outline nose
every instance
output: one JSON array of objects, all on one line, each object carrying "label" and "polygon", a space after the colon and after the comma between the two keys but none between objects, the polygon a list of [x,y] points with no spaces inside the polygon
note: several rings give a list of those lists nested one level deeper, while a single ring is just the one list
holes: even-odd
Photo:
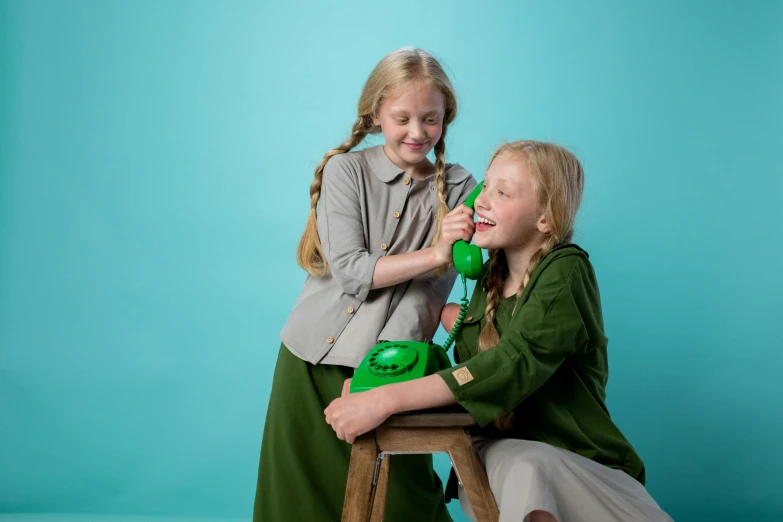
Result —
[{"label": "nose", "polygon": [[408,133],[410,138],[416,140],[422,140],[425,136],[424,129],[420,122],[413,121],[409,127]]},{"label": "nose", "polygon": [[474,204],[476,210],[487,210],[489,207],[489,199],[486,195],[486,191],[487,190],[483,189],[476,198]]}]

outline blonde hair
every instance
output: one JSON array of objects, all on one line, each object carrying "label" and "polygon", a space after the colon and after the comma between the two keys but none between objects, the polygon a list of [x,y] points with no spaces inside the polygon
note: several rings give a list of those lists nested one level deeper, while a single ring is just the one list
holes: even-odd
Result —
[{"label": "blonde hair", "polygon": [[[538,263],[557,245],[570,242],[573,237],[575,217],[581,202],[584,184],[584,174],[581,164],[575,156],[563,147],[551,143],[523,140],[505,144],[499,147],[492,157],[491,163],[502,155],[508,155],[520,161],[526,161],[533,178],[533,182],[537,200],[537,210],[545,216],[545,220],[551,226],[551,232],[546,235],[542,245],[532,256],[516,295],[520,297]],[[486,323],[479,336],[479,351],[484,351],[497,345],[499,337],[494,321],[496,309],[500,302],[509,271],[504,252],[500,250],[489,250],[489,269],[484,281],[487,292],[487,302],[485,311]],[[497,418],[495,423],[502,429],[511,427],[513,419],[513,412]]]},{"label": "blonde hair", "polygon": [[381,133],[381,128],[372,122],[385,100],[404,86],[417,83],[435,87],[443,93],[445,110],[441,137],[434,147],[437,186],[440,204],[438,209],[433,246],[440,240],[442,219],[449,211],[446,203],[445,162],[445,139],[448,125],[456,118],[457,106],[454,90],[448,77],[437,60],[425,51],[414,48],[403,48],[386,55],[376,66],[365,83],[358,104],[358,115],[353,125],[350,137],[337,147],[327,152],[315,170],[315,176],[310,188],[310,210],[305,229],[297,249],[297,260],[300,266],[314,277],[321,277],[326,273],[327,263],[316,226],[316,211],[322,183],[324,167],[331,157],[348,152],[362,142],[367,135]]}]

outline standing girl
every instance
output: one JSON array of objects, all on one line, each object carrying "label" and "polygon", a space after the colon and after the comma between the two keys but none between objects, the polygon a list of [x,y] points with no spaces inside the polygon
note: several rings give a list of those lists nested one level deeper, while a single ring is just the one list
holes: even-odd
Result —
[{"label": "standing girl", "polygon": [[[445,135],[457,112],[453,87],[437,60],[421,50],[407,48],[391,53],[379,62],[364,85],[350,138],[326,154],[315,170],[315,179],[310,188],[311,209],[297,255],[299,263],[309,274],[297,303],[281,333],[282,338],[264,430],[254,513],[254,522],[338,521],[341,515],[351,451],[350,445],[338,439],[323,419],[323,410],[341,394],[343,385],[373,346],[383,340],[427,340],[435,334],[441,312],[457,273],[447,268],[451,260],[451,245],[458,239],[471,238],[472,214],[466,210],[446,215],[467,197],[477,183],[463,167],[445,163]],[[431,457],[420,455],[395,456],[390,476],[385,521],[450,521],[444,502],[442,485],[433,470]],[[350,153],[368,134],[382,133],[386,144]],[[434,150],[434,164],[426,157]]]},{"label": "standing girl", "polygon": [[[521,141],[499,147],[486,173],[484,188],[474,203],[478,219],[474,242],[490,252],[482,283],[476,285],[464,326],[457,336],[457,366],[417,380],[387,386],[337,399],[326,409],[326,418],[340,437],[349,441],[375,427],[393,413],[460,403],[481,426],[473,436],[499,508],[501,522],[604,521],[671,521],[644,489],[645,471],[642,461],[610,417],[605,402],[608,373],[607,346],[596,277],[586,252],[570,242],[584,184],[583,170],[577,159],[565,149],[548,143]],[[458,307],[450,304],[443,311],[443,322],[448,331],[454,326]],[[459,493],[466,512],[473,514],[463,493]],[[455,480],[450,493],[458,493]]]}]

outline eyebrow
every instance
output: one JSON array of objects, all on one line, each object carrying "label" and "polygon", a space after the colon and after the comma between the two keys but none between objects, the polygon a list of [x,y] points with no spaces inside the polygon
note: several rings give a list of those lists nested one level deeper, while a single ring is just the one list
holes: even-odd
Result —
[{"label": "eyebrow", "polygon": [[[502,183],[516,187],[518,184],[506,178],[502,178],[491,180],[492,182],[496,184],[504,184]],[[486,184],[487,179],[485,173],[485,178],[484,180]]]},{"label": "eyebrow", "polygon": [[[401,109],[391,109],[389,113],[393,116],[408,116],[409,112],[405,110]],[[422,113],[425,116],[436,116],[440,113],[440,109],[431,109]]]}]

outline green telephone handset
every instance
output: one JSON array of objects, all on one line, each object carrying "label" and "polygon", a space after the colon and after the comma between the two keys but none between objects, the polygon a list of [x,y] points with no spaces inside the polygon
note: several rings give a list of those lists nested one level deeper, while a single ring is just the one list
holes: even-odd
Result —
[{"label": "green telephone handset", "polygon": [[[452,254],[454,266],[461,276],[463,291],[458,318],[443,347],[430,341],[423,342],[413,341],[387,341],[376,345],[359,365],[351,382],[350,389],[351,393],[366,391],[383,385],[411,380],[433,374],[437,371],[451,367],[447,352],[461,326],[467,311],[468,303],[466,278],[476,280],[481,274],[483,260],[480,248],[463,240],[454,242]],[[482,188],[481,182],[462,203],[473,210],[475,200]]]}]

